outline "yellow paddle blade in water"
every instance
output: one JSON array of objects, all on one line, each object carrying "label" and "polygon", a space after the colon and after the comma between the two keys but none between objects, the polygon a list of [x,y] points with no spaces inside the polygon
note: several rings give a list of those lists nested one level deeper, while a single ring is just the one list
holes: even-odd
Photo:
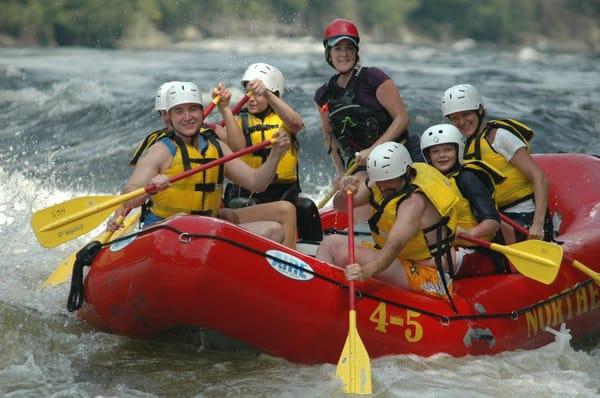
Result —
[{"label": "yellow paddle blade in water", "polygon": [[352,310],[349,313],[349,331],[336,370],[336,375],[342,380],[344,387],[344,392],[349,393],[363,395],[367,395],[372,393],[370,358],[366,349],[358,333],[356,326],[356,311]]},{"label": "yellow paddle blade in water", "polygon": [[503,253],[518,271],[525,276],[545,284],[551,284],[557,277],[563,257],[563,252],[562,247],[553,243],[539,240],[527,240],[506,246],[493,243],[490,245],[490,249]]},{"label": "yellow paddle blade in water", "polygon": [[[78,251],[74,251],[57,266],[49,277],[40,285],[39,289],[47,288],[62,284],[63,283],[68,282],[71,275]],[[103,244],[111,240],[117,239],[122,236],[131,232],[138,222],[140,216],[140,212],[135,213],[130,215],[124,220],[122,228],[115,232],[109,231],[105,231],[91,241],[97,241]]]}]

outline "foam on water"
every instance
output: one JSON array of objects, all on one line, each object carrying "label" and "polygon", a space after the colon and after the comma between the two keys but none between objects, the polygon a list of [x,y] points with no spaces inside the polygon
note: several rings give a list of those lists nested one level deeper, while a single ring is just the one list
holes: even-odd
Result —
[{"label": "foam on water", "polygon": [[[323,60],[323,47],[318,40],[299,39],[289,40],[220,39],[203,41],[194,46],[159,51],[67,49],[0,49],[0,249],[0,394],[19,396],[121,396],[125,397],[184,396],[279,396],[298,397],[343,396],[333,365],[297,365],[243,348],[212,349],[209,336],[198,339],[207,343],[198,346],[177,338],[154,341],[138,341],[93,331],[64,309],[68,285],[37,291],[37,287],[68,254],[83,246],[98,230],[51,250],[39,246],[29,225],[32,212],[72,198],[93,194],[117,193],[131,171],[126,161],[137,143],[161,123],[151,110],[154,92],[160,83],[169,80],[192,80],[198,82],[205,97],[219,80],[233,89],[234,103],[242,94],[239,80],[248,62],[268,62],[277,65],[286,75],[286,100],[302,114],[306,128],[300,133],[302,190],[317,202],[328,190],[335,173],[323,142],[319,119],[312,98],[315,89],[333,73]],[[524,117],[536,130],[535,150],[600,153],[598,64],[593,57],[525,50],[489,50],[470,42],[447,48],[367,43],[366,38],[360,52],[365,65],[381,66],[397,83],[411,118],[411,132],[420,133],[427,126],[440,121],[439,100],[444,89],[455,83],[470,82],[478,85],[493,115]],[[427,359],[413,356],[394,356],[372,360],[375,396],[518,397],[597,397],[600,391],[600,349],[595,341],[585,351],[568,348],[561,352],[554,343],[536,350],[511,352],[493,356],[453,358],[441,354]]]}]

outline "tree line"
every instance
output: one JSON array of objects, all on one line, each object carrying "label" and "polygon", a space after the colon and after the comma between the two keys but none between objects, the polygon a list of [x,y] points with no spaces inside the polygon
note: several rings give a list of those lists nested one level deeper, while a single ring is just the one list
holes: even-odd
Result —
[{"label": "tree line", "polygon": [[390,42],[404,42],[413,36],[436,42],[450,42],[466,38],[502,44],[522,44],[545,38],[557,41],[578,41],[596,50],[600,39],[600,0],[488,0],[484,1],[460,0],[336,0],[133,0],[1,0],[0,35],[10,38],[23,45],[48,46],[90,46],[104,48],[118,48],[121,39],[135,26],[143,25],[176,40],[190,27],[203,38],[274,33],[287,37],[302,36],[320,37],[327,22],[336,17],[346,17],[356,22],[362,32],[370,35],[375,40]]}]

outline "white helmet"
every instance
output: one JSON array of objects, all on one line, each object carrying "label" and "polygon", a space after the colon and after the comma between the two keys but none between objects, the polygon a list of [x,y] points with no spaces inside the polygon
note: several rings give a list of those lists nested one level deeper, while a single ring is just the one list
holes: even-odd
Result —
[{"label": "white helmet", "polygon": [[166,82],[161,85],[156,92],[154,111],[167,111],[166,102],[167,92],[170,87],[175,84],[181,82],[177,81],[169,81],[171,82]]},{"label": "white helmet", "polygon": [[368,157],[367,162],[367,173],[370,181],[376,182],[380,181],[384,181],[399,177],[405,174],[408,166],[412,165],[412,160],[410,154],[404,145],[394,142],[386,142],[374,148]]},{"label": "white helmet", "polygon": [[425,130],[421,137],[420,146],[421,144],[421,150],[426,161],[431,164],[431,161],[427,149],[434,146],[442,144],[457,144],[457,158],[459,163],[462,164],[464,151],[464,139],[458,128],[450,124],[438,124],[430,127]]},{"label": "white helmet", "polygon": [[193,103],[198,104],[202,106],[202,103],[200,91],[195,83],[191,82],[177,82],[168,88],[166,99],[165,103],[167,111],[178,105],[189,103]]},{"label": "white helmet", "polygon": [[441,101],[442,112],[445,117],[456,112],[471,110],[477,110],[483,105],[481,97],[479,93],[475,87],[469,84],[460,84],[449,88],[445,92]]},{"label": "white helmet", "polygon": [[279,97],[283,97],[284,85],[284,77],[280,70],[273,66],[265,63],[254,63],[247,68],[242,78],[241,84],[245,88],[246,83],[255,79],[258,79],[262,81],[266,88],[272,92],[279,92]]}]

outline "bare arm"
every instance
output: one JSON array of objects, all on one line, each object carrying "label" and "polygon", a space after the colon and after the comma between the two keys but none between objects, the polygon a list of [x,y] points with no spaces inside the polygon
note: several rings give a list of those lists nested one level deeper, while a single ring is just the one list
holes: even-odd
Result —
[{"label": "bare arm", "polygon": [[346,200],[348,191],[352,192],[354,196],[353,201],[354,208],[365,205],[369,203],[370,192],[365,183],[363,178],[360,178],[355,175],[350,176],[345,176],[340,179],[337,193],[334,197],[333,202],[334,208],[339,211],[346,211]]},{"label": "bare arm", "polygon": [[383,271],[392,264],[408,241],[413,237],[418,230],[421,224],[421,219],[425,211],[427,203],[427,199],[422,195],[418,194],[413,194],[399,205],[394,224],[383,247],[375,258],[362,266],[358,275],[360,279],[367,279],[376,274]]},{"label": "bare arm", "polygon": [[[294,135],[300,131],[303,127],[302,119],[298,112],[297,112],[283,100],[265,87],[263,81],[256,79],[249,82],[247,88],[255,94],[264,96],[273,110],[283,121],[285,123],[286,131]],[[280,93],[281,96],[284,93]]]},{"label": "bare arm", "polygon": [[361,151],[357,157],[358,163],[363,165],[372,150],[376,146],[385,142],[396,140],[408,128],[409,120],[408,115],[397,87],[391,79],[387,79],[376,89],[376,98],[392,118],[392,121],[382,136],[378,139],[368,148]]},{"label": "bare arm", "polygon": [[328,112],[318,109],[321,120],[323,134],[326,147],[329,152],[337,172],[340,177],[345,174],[345,168],[344,163],[338,151],[337,143],[333,135],[333,131],[328,118]]},{"label": "bare arm", "polygon": [[534,186],[535,212],[531,228],[530,226],[529,239],[543,239],[544,235],[544,222],[548,198],[548,183],[546,175],[535,163],[525,148],[520,148],[515,153],[509,162],[519,169]]},{"label": "bare arm", "polygon": [[473,227],[467,230],[463,230],[461,227],[457,227],[457,233],[461,233],[477,238],[484,238],[493,237],[500,228],[500,224],[498,221],[491,219],[485,219]]},{"label": "bare arm", "polygon": [[[133,173],[121,191],[121,193],[127,193],[146,186],[152,181],[152,179],[168,168],[172,161],[172,157],[166,146],[160,143],[157,143],[150,147],[146,154],[139,160],[134,169]],[[149,195],[145,194],[132,199],[126,202],[116,210],[113,216],[109,221],[107,227],[110,230],[115,231],[122,225],[115,223],[119,216],[123,216],[127,210],[140,206],[145,202]]]},{"label": "bare arm", "polygon": [[279,116],[285,124],[286,131],[294,135],[296,135],[303,127],[303,122],[301,117],[299,113],[297,112],[283,100],[274,94],[267,90],[265,94],[268,100],[269,104],[272,108]]},{"label": "bare arm", "polygon": [[220,83],[219,83],[212,92],[213,97],[219,96],[220,98],[218,105],[219,110],[225,123],[225,136],[227,140],[226,143],[235,151],[243,149],[246,144],[242,131],[238,125],[229,105],[231,97],[231,92]]}]

